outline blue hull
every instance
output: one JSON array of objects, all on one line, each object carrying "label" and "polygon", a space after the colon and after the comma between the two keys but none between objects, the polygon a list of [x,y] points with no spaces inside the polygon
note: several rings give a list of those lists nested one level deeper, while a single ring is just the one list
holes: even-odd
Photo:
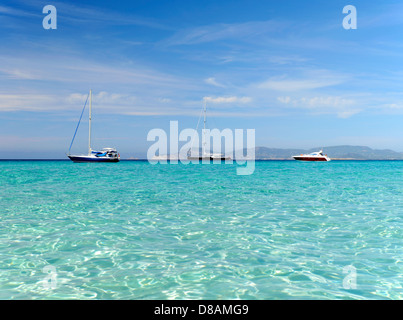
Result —
[{"label": "blue hull", "polygon": [[119,162],[119,158],[100,157],[81,156],[69,156],[71,155],[67,156],[74,162],[78,163],[91,162]]}]

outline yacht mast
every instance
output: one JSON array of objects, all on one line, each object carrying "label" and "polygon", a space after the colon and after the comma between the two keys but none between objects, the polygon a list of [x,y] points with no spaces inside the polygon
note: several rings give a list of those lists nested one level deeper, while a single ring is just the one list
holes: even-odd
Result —
[{"label": "yacht mast", "polygon": [[90,97],[89,114],[89,134],[88,151],[88,155],[91,155],[91,125],[92,109],[92,91],[90,88]]},{"label": "yacht mast", "polygon": [[207,154],[206,153],[205,147],[206,145],[206,99],[204,99],[204,118],[203,135],[203,155]]}]

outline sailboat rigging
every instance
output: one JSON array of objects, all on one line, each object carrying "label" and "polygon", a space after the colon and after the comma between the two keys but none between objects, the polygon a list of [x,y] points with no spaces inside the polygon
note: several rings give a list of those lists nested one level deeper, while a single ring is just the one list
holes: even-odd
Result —
[{"label": "sailboat rigging", "polygon": [[[202,136],[203,134],[202,141],[202,153],[203,154],[199,155],[199,150],[196,155],[192,155],[192,150],[191,148],[188,152],[188,160],[230,160],[231,158],[220,153],[209,153],[211,152],[206,150],[206,145],[207,139],[206,135],[207,129],[206,131],[207,110],[207,106],[206,99],[207,101],[206,97],[204,100],[203,109],[203,125]],[[200,122],[200,117],[199,120]]]}]

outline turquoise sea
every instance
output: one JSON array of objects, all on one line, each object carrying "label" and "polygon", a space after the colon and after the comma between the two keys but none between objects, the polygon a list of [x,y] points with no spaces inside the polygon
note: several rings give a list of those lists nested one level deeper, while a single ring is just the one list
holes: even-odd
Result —
[{"label": "turquoise sea", "polygon": [[152,165],[144,161],[125,161],[115,164],[77,164],[67,161],[0,161],[0,299],[403,299],[403,161],[332,161],[328,163],[304,163],[293,161],[257,161],[255,172],[248,176],[236,176],[236,164],[188,164]]}]

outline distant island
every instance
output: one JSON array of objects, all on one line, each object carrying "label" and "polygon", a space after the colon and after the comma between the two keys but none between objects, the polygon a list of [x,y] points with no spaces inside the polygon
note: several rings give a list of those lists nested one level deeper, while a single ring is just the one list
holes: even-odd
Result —
[{"label": "distant island", "polygon": [[388,149],[372,149],[366,146],[355,146],[344,145],[340,146],[332,146],[312,148],[308,150],[302,149],[284,149],[278,148],[256,147],[255,150],[255,160],[291,160],[293,155],[304,154],[314,152],[323,149],[324,154],[327,154],[332,160],[403,160],[403,152],[398,152]]}]

